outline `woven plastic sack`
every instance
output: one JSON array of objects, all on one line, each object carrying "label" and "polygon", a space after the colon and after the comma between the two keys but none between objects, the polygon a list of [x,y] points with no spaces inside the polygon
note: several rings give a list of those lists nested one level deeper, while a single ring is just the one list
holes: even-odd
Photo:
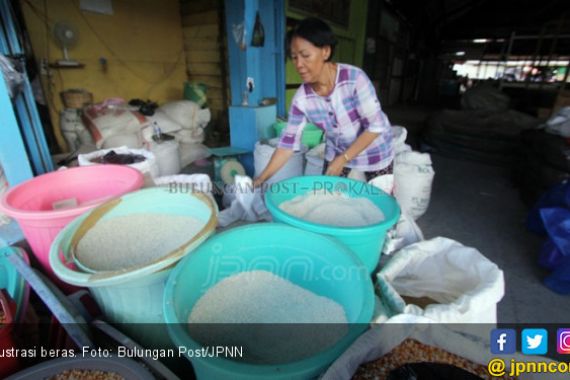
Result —
[{"label": "woven plastic sack", "polygon": [[201,106],[197,103],[187,100],[180,100],[167,103],[159,107],[157,111],[162,112],[185,129],[204,128],[209,122],[211,118],[211,113],[209,109],[201,109]]},{"label": "woven plastic sack", "polygon": [[146,126],[147,122],[146,117],[138,112],[129,110],[125,105],[110,104],[104,103],[87,107],[83,112],[82,117],[85,125],[89,130],[96,144],[97,148],[102,148],[106,141],[116,136],[122,136],[141,135],[141,130]]},{"label": "woven plastic sack", "polygon": [[[410,245],[397,252],[380,271],[377,276],[381,303],[376,320],[380,322],[399,314],[422,317],[434,322],[449,323],[497,323],[497,305],[504,295],[504,283],[503,272],[493,263],[474,248],[468,247],[450,239],[438,237],[433,239]],[[419,300],[427,305],[417,306]],[[414,299],[414,304],[409,300]]]},{"label": "woven plastic sack", "polygon": [[394,188],[393,193],[403,211],[416,220],[426,212],[429,205],[433,180],[435,173],[431,162],[431,158],[429,154],[410,151],[400,153],[395,157],[394,164]]}]

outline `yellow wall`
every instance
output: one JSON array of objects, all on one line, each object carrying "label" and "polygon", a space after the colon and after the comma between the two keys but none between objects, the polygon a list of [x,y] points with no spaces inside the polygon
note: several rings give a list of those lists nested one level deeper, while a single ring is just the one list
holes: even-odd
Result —
[{"label": "yellow wall", "polygon": [[204,83],[207,87],[208,106],[212,114],[211,126],[219,130],[228,129],[224,120],[227,113],[227,89],[223,67],[226,65],[223,52],[225,35],[222,31],[224,29],[222,24],[223,0],[193,0],[182,3],[181,10],[184,41],[188,75],[191,82]]},{"label": "yellow wall", "polygon": [[[74,25],[79,35],[78,42],[69,52],[70,57],[86,65],[80,69],[50,69],[49,75],[42,75],[43,86],[50,109],[58,144],[65,148],[65,144],[59,129],[59,112],[63,107],[59,94],[62,90],[72,88],[84,88],[93,93],[95,103],[110,97],[121,97],[128,101],[133,98],[150,99],[159,103],[182,98],[184,82],[186,78],[179,0],[112,0],[113,14],[109,15],[80,11],[79,0],[20,0],[27,28],[30,35],[33,51],[37,61],[46,60],[51,63],[64,57],[62,51],[52,37],[53,24],[58,21],[67,21]],[[107,72],[103,70],[98,60],[103,56],[107,61]]]}]

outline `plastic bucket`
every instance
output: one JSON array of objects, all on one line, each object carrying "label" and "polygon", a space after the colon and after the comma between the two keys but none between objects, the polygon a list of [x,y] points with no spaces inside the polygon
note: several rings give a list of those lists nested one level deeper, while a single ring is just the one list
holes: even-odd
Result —
[{"label": "plastic bucket", "polygon": [[329,297],[343,307],[350,325],[347,334],[331,347],[305,359],[276,365],[257,365],[220,357],[190,357],[198,379],[307,379],[315,378],[351,344],[366,328],[372,316],[374,305],[374,294],[372,282],[361,261],[348,249],[333,239],[289,226],[275,223],[265,223],[235,228],[214,236],[178,264],[171,273],[166,284],[164,299],[164,313],[171,338],[177,346],[197,350],[203,347],[191,337],[186,322],[190,312],[200,297],[217,283],[225,278],[242,272],[260,269],[269,271],[321,296]]},{"label": "plastic bucket", "polygon": [[[168,337],[164,330],[161,334],[159,324],[164,322],[162,307],[164,286],[166,278],[174,264],[200,244],[214,232],[217,222],[217,212],[213,203],[208,196],[201,193],[184,193],[172,192],[165,188],[152,188],[135,192],[106,203],[74,220],[56,236],[49,255],[50,263],[55,273],[60,279],[69,284],[88,288],[108,320],[114,323],[124,323],[130,334],[137,337],[140,341],[154,347],[167,343]],[[105,271],[90,273],[77,269],[72,253],[72,240],[86,219],[103,211],[107,211],[100,220],[110,219],[115,217],[139,213],[169,214],[179,216],[190,216],[204,221],[205,225],[200,232],[181,247],[165,256],[149,264],[127,270]],[[154,329],[142,329],[137,327],[136,323],[157,324]]]},{"label": "plastic bucket", "polygon": [[[51,275],[53,272],[49,265],[49,260],[48,256],[51,244],[58,232],[76,217],[110,199],[138,189],[143,185],[143,175],[136,170],[125,166],[115,165],[95,165],[87,167],[79,167],[62,170],[42,175],[29,180],[10,189],[0,200],[0,210],[16,219],[33,252],[45,270]],[[58,204],[63,203],[64,208],[57,208]]]},{"label": "plastic bucket", "polygon": [[[266,207],[276,221],[281,222],[310,231],[331,236],[338,239],[353,251],[362,261],[371,273],[376,269],[387,232],[398,220],[400,215],[400,209],[395,199],[376,187],[363,182],[352,180],[347,178],[331,176],[308,176],[292,178],[273,184],[265,194]],[[362,227],[339,227],[314,223],[299,218],[289,214],[280,209],[280,204],[302,195],[315,191],[324,191],[339,191],[351,197],[364,197],[369,199],[383,212],[385,219],[378,223]]]}]

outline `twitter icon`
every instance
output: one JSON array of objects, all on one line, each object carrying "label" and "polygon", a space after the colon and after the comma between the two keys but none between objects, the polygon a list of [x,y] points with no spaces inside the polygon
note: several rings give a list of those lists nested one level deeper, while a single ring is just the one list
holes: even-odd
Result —
[{"label": "twitter icon", "polygon": [[521,339],[522,350],[523,354],[542,355],[547,353],[548,349],[548,334],[547,330],[543,329],[523,329]]}]

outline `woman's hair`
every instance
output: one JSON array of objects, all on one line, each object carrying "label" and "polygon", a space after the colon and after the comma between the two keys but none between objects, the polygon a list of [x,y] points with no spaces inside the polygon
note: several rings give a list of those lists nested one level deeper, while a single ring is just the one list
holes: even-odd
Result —
[{"label": "woman's hair", "polygon": [[330,45],[331,53],[326,61],[332,60],[337,40],[329,25],[320,19],[314,17],[310,17],[301,21],[291,30],[287,33],[286,47],[287,51],[287,56],[290,57],[290,46],[294,37],[300,37],[310,42],[314,45],[320,48]]}]

